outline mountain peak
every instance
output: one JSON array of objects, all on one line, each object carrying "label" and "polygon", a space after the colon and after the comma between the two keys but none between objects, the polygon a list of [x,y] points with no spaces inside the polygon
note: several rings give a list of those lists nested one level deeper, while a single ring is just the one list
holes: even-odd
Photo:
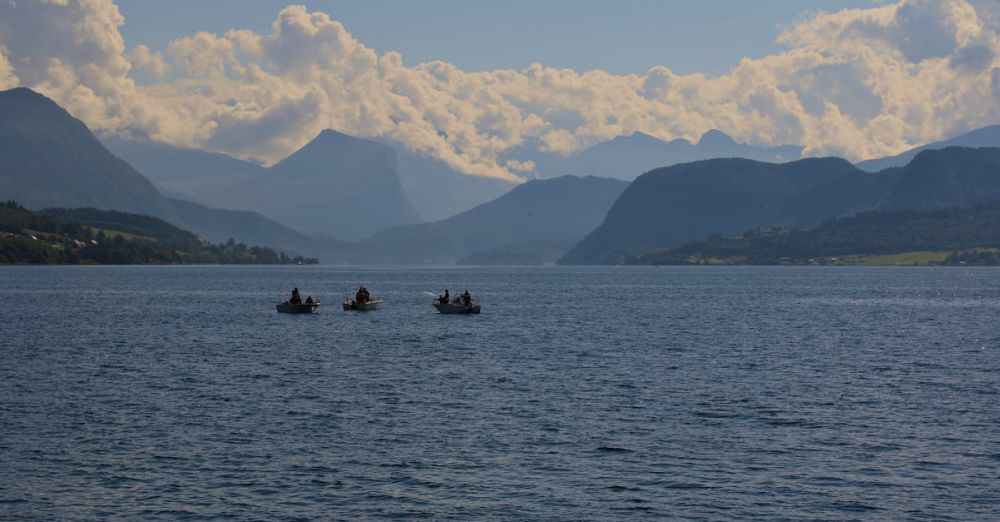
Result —
[{"label": "mountain peak", "polygon": [[[53,100],[38,92],[26,87],[18,87],[4,91],[0,91],[0,100],[4,100],[5,102],[15,104],[19,110],[24,110],[30,108],[30,110],[36,110],[49,111],[61,118],[64,116],[76,120]],[[78,123],[82,126],[82,121]]]},{"label": "mountain peak", "polygon": [[363,138],[358,138],[342,132],[328,128],[321,131],[317,136],[310,140],[309,144],[316,143],[337,143],[350,142],[356,140],[360,140]]},{"label": "mountain peak", "polygon": [[702,146],[734,146],[738,144],[728,135],[723,132],[716,129],[711,129],[703,134],[699,140],[698,144]]},{"label": "mountain peak", "polygon": [[636,131],[631,134],[627,136],[621,136],[617,139],[621,140],[634,141],[656,142],[660,142],[664,141],[656,137],[641,131]]},{"label": "mountain peak", "polygon": [[330,138],[352,137],[344,133],[337,131],[333,129],[328,128],[321,131],[317,138]]},{"label": "mountain peak", "polygon": [[15,97],[29,97],[46,98],[45,96],[29,88],[25,87],[17,87],[4,91],[0,92],[0,96]]}]

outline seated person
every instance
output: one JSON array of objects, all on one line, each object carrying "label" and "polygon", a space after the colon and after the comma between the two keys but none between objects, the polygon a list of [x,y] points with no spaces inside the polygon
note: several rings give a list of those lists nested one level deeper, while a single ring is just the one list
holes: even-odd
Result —
[{"label": "seated person", "polygon": [[308,296],[305,302],[305,304],[314,304],[313,298],[311,296]]}]

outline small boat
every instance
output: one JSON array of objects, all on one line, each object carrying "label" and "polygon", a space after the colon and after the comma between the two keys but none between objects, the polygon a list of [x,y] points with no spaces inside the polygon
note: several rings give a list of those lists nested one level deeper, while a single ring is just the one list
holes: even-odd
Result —
[{"label": "small boat", "polygon": [[354,299],[346,299],[343,303],[343,309],[346,311],[350,310],[355,311],[365,311],[376,310],[383,301],[378,299],[370,300],[359,302]]},{"label": "small boat", "polygon": [[294,304],[287,302],[280,303],[276,305],[277,312],[282,313],[301,314],[312,313],[316,311],[320,304],[318,301],[311,303]]},{"label": "small boat", "polygon": [[432,304],[437,311],[442,314],[480,314],[480,306],[474,298],[469,305],[464,305],[459,302],[442,302],[438,299],[432,300]]}]

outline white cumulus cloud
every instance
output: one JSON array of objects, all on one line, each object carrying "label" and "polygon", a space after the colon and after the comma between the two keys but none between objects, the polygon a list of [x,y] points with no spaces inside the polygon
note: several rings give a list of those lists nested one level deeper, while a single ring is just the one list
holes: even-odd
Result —
[{"label": "white cumulus cloud", "polygon": [[9,89],[17,86],[20,82],[15,72],[6,55],[7,49],[2,45],[0,45],[0,89]]},{"label": "white cumulus cloud", "polygon": [[[516,179],[529,174],[533,163],[498,159],[504,152],[532,140],[548,151],[569,153],[597,142],[640,131],[665,139],[695,139],[709,129],[719,128],[741,141],[765,145],[792,143],[805,145],[807,154],[841,154],[853,160],[889,154],[971,128],[1000,121],[1000,9],[994,0],[902,0],[894,4],[809,15],[778,36],[785,50],[759,59],[744,59],[726,75],[675,74],[667,64],[634,74],[618,75],[600,71],[580,72],[534,64],[524,69],[471,72],[441,61],[407,65],[399,52],[379,54],[356,39],[332,16],[293,5],[281,9],[268,32],[234,29],[222,34],[201,32],[174,40],[161,55],[138,43],[128,54],[118,28],[124,21],[111,0],[19,1],[0,5],[0,86],[21,83],[53,97],[92,127],[108,131],[140,133],[169,143],[200,147],[276,162],[328,127],[352,134],[397,139],[412,149],[433,155],[468,174]],[[140,70],[145,82],[133,81]]]}]

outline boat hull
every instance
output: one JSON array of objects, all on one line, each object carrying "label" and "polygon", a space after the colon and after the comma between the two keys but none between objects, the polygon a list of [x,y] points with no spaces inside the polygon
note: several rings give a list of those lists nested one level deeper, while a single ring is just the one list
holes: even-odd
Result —
[{"label": "boat hull", "polygon": [[278,313],[305,314],[314,313],[319,306],[319,303],[305,304],[299,304],[281,303],[276,305],[276,309]]},{"label": "boat hull", "polygon": [[343,302],[343,309],[346,311],[369,311],[376,310],[383,301],[381,300],[373,300],[361,303],[351,300]]},{"label": "boat hull", "polygon": [[451,304],[445,304],[434,302],[432,304],[437,311],[442,314],[452,315],[453,314],[459,315],[474,314],[480,314],[480,305],[474,305],[466,306]]}]

